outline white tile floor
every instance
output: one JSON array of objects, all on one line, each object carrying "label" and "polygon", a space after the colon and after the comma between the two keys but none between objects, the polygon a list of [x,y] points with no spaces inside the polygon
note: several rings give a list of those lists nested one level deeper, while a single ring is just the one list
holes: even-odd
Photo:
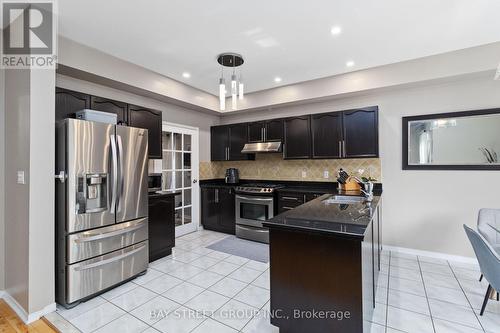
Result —
[{"label": "white tile floor", "polygon": [[[177,245],[172,255],[152,263],[146,274],[70,310],[60,309],[47,317],[63,332],[80,332],[174,333],[191,332],[196,333],[253,332],[257,333],[278,332],[277,328],[271,325],[266,314],[269,310],[269,265],[220,252],[210,250],[205,247],[228,235],[207,231],[200,231],[175,240]],[[500,333],[500,302],[490,301],[484,316],[478,316],[487,283],[478,281],[479,273],[477,266],[397,253],[384,253],[382,257],[382,270],[378,284],[377,305],[369,332],[378,333],[416,332],[420,333],[477,332]],[[228,316],[235,312],[238,316]]]}]

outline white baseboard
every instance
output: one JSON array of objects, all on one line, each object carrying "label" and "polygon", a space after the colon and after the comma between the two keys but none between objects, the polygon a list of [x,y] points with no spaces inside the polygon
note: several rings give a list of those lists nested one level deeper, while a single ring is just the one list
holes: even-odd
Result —
[{"label": "white baseboard", "polygon": [[429,257],[439,259],[441,259],[469,264],[473,264],[478,265],[477,259],[473,257],[469,257],[453,255],[438,252],[434,252],[415,249],[399,247],[393,246],[383,245],[384,250],[395,252],[408,254],[413,255]]},{"label": "white baseboard", "polygon": [[20,318],[25,324],[29,324],[52,312],[56,311],[56,303],[48,304],[50,305],[45,306],[42,310],[31,313],[28,314],[24,309],[10,294],[5,291],[0,291],[0,298],[4,299],[5,301],[13,310]]}]

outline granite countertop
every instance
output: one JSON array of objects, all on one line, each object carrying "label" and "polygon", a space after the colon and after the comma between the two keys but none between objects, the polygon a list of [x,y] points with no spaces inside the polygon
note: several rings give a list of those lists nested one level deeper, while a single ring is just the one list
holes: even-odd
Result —
[{"label": "granite countertop", "polygon": [[227,184],[223,182],[219,182],[221,183],[200,183],[200,187],[205,188],[232,188],[236,186],[238,186],[241,184]]},{"label": "granite countertop", "polygon": [[152,192],[148,193],[148,197],[151,198],[162,197],[169,196],[173,196],[180,195],[181,193],[181,191],[177,191],[171,190],[173,191],[160,191]]},{"label": "granite countertop", "polygon": [[327,187],[314,186],[310,186],[284,185],[286,186],[277,190],[279,192],[285,192],[287,191],[305,193],[336,193],[336,189],[332,186],[327,188]]},{"label": "granite countertop", "polygon": [[335,235],[353,239],[363,240],[365,232],[372,220],[376,209],[380,202],[381,195],[375,195],[371,202],[364,202],[344,204],[332,203],[325,203],[324,200],[330,197],[330,194],[326,194],[291,210],[278,215],[268,221],[264,222],[264,226],[270,228],[283,228],[316,232]]},{"label": "granite countertop", "polygon": [[209,188],[233,187],[251,183],[263,183],[278,184],[284,186],[277,191],[290,191],[308,193],[335,193],[336,191],[337,184],[333,182],[313,182],[291,181],[267,180],[253,180],[241,179],[239,184],[226,184],[224,179],[212,179],[208,180],[200,180],[200,187]]},{"label": "granite countertop", "polygon": [[[276,190],[279,191],[284,192],[286,191],[306,193],[337,193],[337,182],[302,181],[291,181],[269,180],[256,180],[240,179],[240,183],[236,184],[226,184],[224,179],[209,179],[209,180],[200,180],[200,187],[207,188],[215,188],[228,187],[233,188],[233,187],[251,183],[263,183],[278,184],[284,187]],[[377,191],[381,192],[382,189],[381,184],[375,184],[375,192]]]}]

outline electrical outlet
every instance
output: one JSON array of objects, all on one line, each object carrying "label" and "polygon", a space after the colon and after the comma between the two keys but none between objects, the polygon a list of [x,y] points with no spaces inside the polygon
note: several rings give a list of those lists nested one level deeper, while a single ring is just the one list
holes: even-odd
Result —
[{"label": "electrical outlet", "polygon": [[25,183],[25,172],[23,171],[17,171],[17,184],[21,184],[24,185]]},{"label": "electrical outlet", "polygon": [[302,172],[302,178],[306,178],[307,177],[307,173],[304,169]]},{"label": "electrical outlet", "polygon": [[324,170],[323,174],[323,178],[328,179],[329,177],[329,171],[328,170]]}]

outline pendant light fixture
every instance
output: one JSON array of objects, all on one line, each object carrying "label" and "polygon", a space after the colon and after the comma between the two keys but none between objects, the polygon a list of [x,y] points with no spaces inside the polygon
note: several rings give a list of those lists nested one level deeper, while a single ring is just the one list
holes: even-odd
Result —
[{"label": "pendant light fixture", "polygon": [[242,78],[241,70],[240,69],[239,85],[238,92],[240,101],[241,100],[244,98],[244,84]]},{"label": "pendant light fixture", "polygon": [[243,99],[243,90],[244,88],[243,83],[241,80],[241,69],[240,72],[240,81],[236,74],[236,67],[241,66],[244,62],[243,58],[241,55],[234,53],[222,53],[217,58],[218,63],[221,65],[221,77],[219,81],[219,94],[220,110],[224,112],[225,108],[226,90],[225,81],[223,73],[223,67],[229,67],[233,69],[231,77],[231,84],[230,88],[231,96],[231,108],[236,111],[237,107],[237,103],[238,95],[240,100]]},{"label": "pendant light fixture", "polygon": [[220,110],[223,111],[225,110],[225,95],[226,91],[225,86],[225,81],[224,77],[221,77],[219,81],[219,94]]},{"label": "pendant light fixture", "polygon": [[233,69],[233,73],[231,77],[231,94],[232,104],[232,108],[234,111],[237,107],[237,80],[236,76],[234,72],[234,67]]}]

